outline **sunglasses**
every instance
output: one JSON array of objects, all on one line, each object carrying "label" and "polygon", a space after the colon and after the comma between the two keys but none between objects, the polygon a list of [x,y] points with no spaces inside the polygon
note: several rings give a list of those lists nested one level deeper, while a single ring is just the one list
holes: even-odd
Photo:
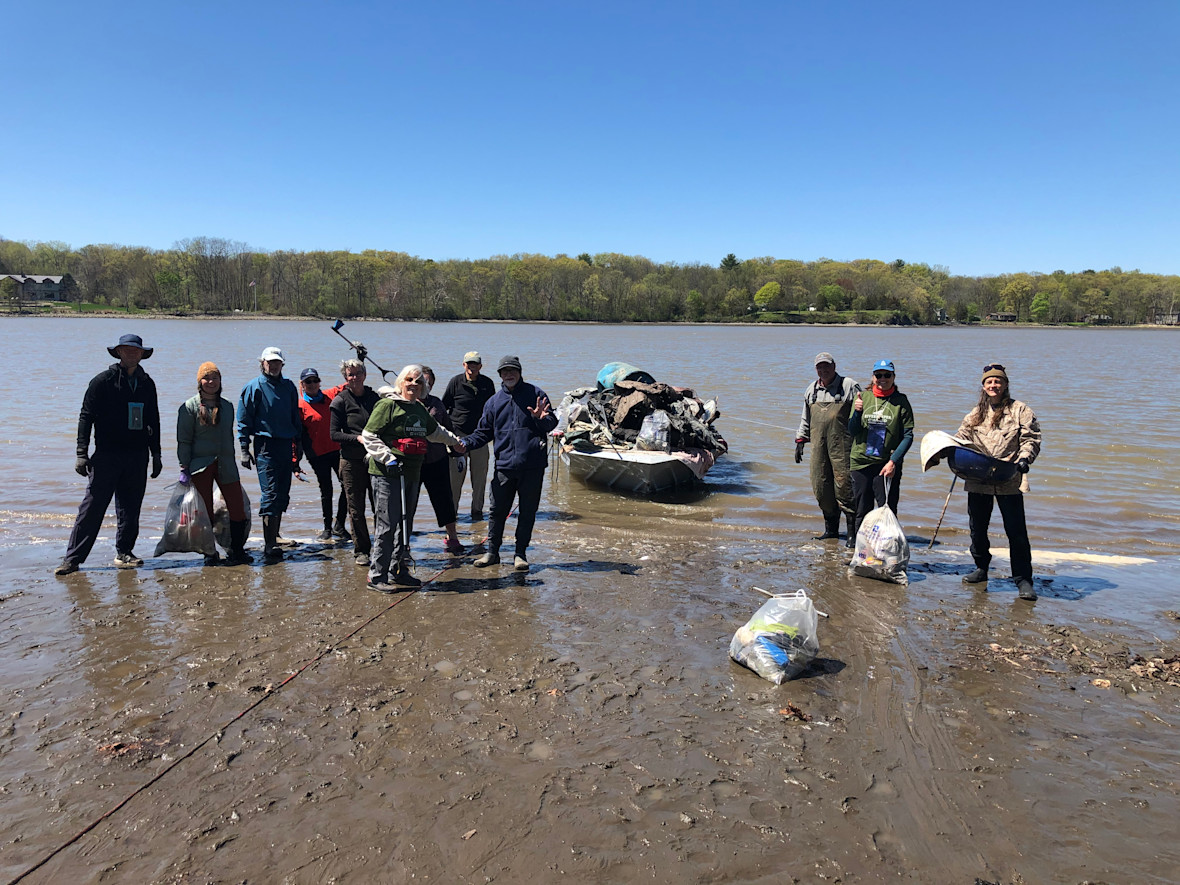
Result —
[{"label": "sunglasses", "polygon": [[403,383],[410,384],[419,384],[423,383],[423,378],[406,378]]},{"label": "sunglasses", "polygon": [[889,378],[894,377],[894,373],[890,372],[875,372],[874,375],[875,378]]},{"label": "sunglasses", "polygon": [[993,370],[1006,371],[1005,367],[1000,364],[989,364],[984,367],[983,371],[991,371]]}]

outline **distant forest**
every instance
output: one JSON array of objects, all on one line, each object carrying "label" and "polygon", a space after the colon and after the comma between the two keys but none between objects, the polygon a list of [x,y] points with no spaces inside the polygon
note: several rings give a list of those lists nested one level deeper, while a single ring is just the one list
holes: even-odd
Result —
[{"label": "distant forest", "polygon": [[[259,311],[270,315],[442,320],[476,319],[622,322],[734,321],[929,324],[946,320],[968,322],[1002,312],[1021,322],[1129,324],[1176,321],[1180,276],[1148,274],[1120,269],[1018,273],[979,277],[953,275],[940,265],[866,259],[851,261],[724,257],[718,265],[658,263],[643,257],[611,253],[546,256],[526,253],[472,260],[435,260],[392,251],[340,252],[257,251],[230,240],[201,237],[184,240],[165,250],[113,245],[88,245],[76,250],[59,242],[24,242],[0,239],[0,274],[65,275],[65,296],[77,304],[184,315]],[[30,310],[33,304],[15,304],[15,283],[0,281],[0,297],[11,308]]]}]

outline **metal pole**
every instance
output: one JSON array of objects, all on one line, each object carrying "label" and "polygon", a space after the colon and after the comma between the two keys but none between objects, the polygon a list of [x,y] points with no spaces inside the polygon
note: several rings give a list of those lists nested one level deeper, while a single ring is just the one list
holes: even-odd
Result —
[{"label": "metal pole", "polygon": [[958,478],[957,473],[952,477],[952,482],[942,509],[939,520],[927,550],[932,549],[941,526],[945,513]]}]

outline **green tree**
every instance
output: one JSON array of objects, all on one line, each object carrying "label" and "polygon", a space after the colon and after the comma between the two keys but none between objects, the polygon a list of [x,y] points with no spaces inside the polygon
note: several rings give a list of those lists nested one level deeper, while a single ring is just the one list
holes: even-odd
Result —
[{"label": "green tree", "polygon": [[740,263],[734,253],[729,253],[721,261],[720,266],[723,271],[731,272],[737,269]]},{"label": "green tree", "polygon": [[768,310],[775,306],[781,301],[782,295],[782,286],[776,281],[770,281],[761,287],[754,295],[754,302],[760,310]]}]

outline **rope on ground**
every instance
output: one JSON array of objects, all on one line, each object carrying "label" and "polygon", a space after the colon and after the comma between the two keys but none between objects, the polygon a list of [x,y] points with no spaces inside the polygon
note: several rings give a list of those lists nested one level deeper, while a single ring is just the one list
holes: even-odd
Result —
[{"label": "rope on ground", "polygon": [[304,672],[335,651],[338,646],[352,638],[396,606],[424,588],[450,568],[448,563],[425,581],[421,587],[406,590],[405,594],[366,620],[335,643],[329,645],[313,658],[307,661],[276,686],[268,686],[262,696],[229,720],[128,795],[117,804],[99,816],[75,835],[60,845],[39,861],[9,881],[8,885],[15,885],[25,879],[119,811],[139,795],[157,783],[211,741],[215,739],[219,741],[227,729],[274,696]]},{"label": "rope on ground", "polygon": [[725,414],[725,420],[730,421],[736,420],[768,427],[792,434],[795,432],[795,429],[788,428],[783,426],[736,416],[729,414]]}]

